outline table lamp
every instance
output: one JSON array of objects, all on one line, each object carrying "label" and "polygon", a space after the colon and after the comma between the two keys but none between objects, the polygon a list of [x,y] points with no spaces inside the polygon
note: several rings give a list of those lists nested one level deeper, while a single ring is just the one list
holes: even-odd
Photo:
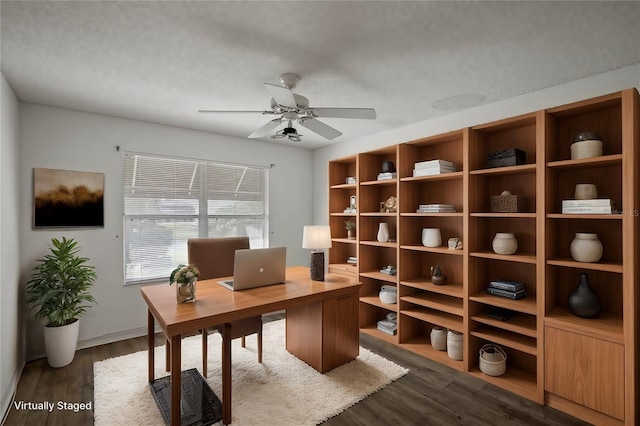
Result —
[{"label": "table lamp", "polygon": [[302,247],[306,249],[310,249],[314,250],[311,254],[310,274],[312,280],[319,281],[324,281],[324,249],[332,247],[331,238],[330,227],[326,225],[315,225],[311,226],[304,226],[303,231],[303,242]]}]

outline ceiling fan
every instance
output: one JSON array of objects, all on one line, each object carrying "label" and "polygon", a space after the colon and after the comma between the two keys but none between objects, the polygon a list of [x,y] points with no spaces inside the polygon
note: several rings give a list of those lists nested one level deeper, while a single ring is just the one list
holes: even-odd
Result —
[{"label": "ceiling fan", "polygon": [[263,84],[271,96],[271,110],[260,111],[252,110],[243,111],[225,110],[198,110],[202,113],[259,113],[265,115],[279,115],[279,117],[270,121],[248,136],[250,138],[263,138],[283,123],[287,126],[276,132],[271,138],[287,138],[293,141],[301,141],[302,134],[298,134],[292,123],[295,122],[325,138],[331,140],[341,135],[341,132],[317,119],[317,117],[363,119],[376,119],[376,111],[371,108],[344,108],[322,107],[309,107],[309,101],[306,97],[293,93],[293,89],[301,78],[297,74],[285,73],[280,76],[281,86],[268,83]]}]

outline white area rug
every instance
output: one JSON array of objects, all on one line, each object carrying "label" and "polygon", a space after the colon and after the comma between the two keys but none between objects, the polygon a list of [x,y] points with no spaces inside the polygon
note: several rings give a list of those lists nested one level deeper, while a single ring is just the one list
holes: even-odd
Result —
[{"label": "white area rug", "polygon": [[[256,336],[248,336],[246,349],[240,346],[240,338],[232,341],[232,425],[315,425],[343,411],[367,396],[406,374],[408,370],[361,347],[358,359],[322,375],[286,351],[284,342],[285,330],[284,319],[273,322],[265,323],[263,337],[263,364],[257,363]],[[151,393],[147,380],[147,351],[131,354],[94,363],[94,413],[96,426],[137,425],[164,425],[162,415]],[[221,397],[221,337],[216,333],[209,336],[208,383],[216,394]],[[197,368],[201,373],[201,336],[182,339],[182,370]],[[155,378],[166,376],[165,365],[165,347],[156,347],[155,358]]]}]

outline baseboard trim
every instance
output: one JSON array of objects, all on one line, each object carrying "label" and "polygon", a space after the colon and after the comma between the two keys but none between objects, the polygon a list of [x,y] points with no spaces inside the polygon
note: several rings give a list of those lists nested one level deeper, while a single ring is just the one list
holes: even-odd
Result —
[{"label": "baseboard trim", "polygon": [[[85,349],[91,347],[98,346],[132,338],[135,338],[148,335],[146,326],[134,329],[112,333],[94,338],[81,341],[78,341],[77,350]],[[46,358],[46,353],[42,347],[39,351],[26,354],[27,362],[39,359]],[[161,331],[157,324],[155,328],[156,333]]]},{"label": "baseboard trim", "polygon": [[0,408],[2,411],[2,420],[0,424],[4,425],[9,412],[17,390],[17,385],[25,365],[25,363],[21,363],[23,364],[15,371],[13,376],[9,384],[3,393]]},{"label": "baseboard trim", "polygon": [[[95,338],[82,341],[78,341],[77,350],[83,349],[91,347],[98,346],[115,342],[128,339],[135,338],[147,335],[147,327],[142,327],[133,329],[120,332],[112,333]],[[160,332],[160,328],[156,326],[156,332]]]}]

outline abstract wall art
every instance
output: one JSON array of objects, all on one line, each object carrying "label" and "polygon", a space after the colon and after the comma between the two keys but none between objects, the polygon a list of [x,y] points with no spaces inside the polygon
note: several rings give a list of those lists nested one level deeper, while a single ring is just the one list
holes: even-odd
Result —
[{"label": "abstract wall art", "polygon": [[34,198],[33,228],[58,227],[104,227],[104,173],[99,173],[39,168],[34,168],[34,188],[33,192]]}]

